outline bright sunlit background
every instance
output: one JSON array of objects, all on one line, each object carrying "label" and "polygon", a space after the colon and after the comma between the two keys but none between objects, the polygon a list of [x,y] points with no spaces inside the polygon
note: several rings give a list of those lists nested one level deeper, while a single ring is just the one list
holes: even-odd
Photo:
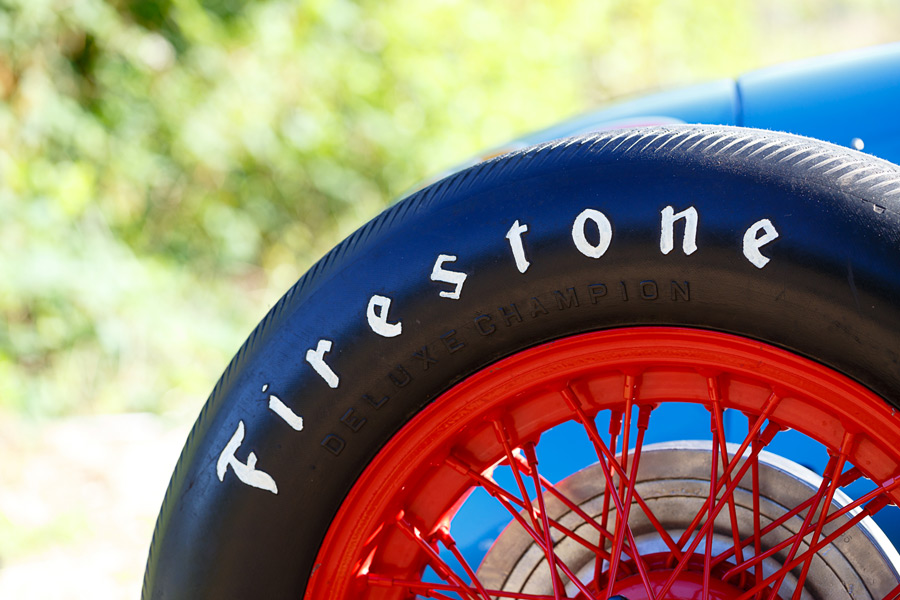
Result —
[{"label": "bright sunlit background", "polygon": [[725,77],[777,62],[900,39],[900,4],[893,0],[594,0],[577,3],[525,1],[327,0],[0,0],[0,525],[0,598],[136,598],[157,507],[186,433],[219,374],[256,322],[315,259],[422,178],[446,169],[479,151],[626,94]]}]

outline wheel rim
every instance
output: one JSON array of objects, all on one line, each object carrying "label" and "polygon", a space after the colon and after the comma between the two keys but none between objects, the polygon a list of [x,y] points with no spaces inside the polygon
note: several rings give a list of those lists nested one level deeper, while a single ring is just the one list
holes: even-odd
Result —
[{"label": "wheel rim", "polygon": [[[828,368],[771,346],[722,333],[670,328],[631,328],[575,336],[522,351],[483,370],[451,388],[402,428],[368,466],[338,511],[319,552],[305,598],[318,599],[435,597],[440,598],[605,598],[626,589],[631,598],[726,598],[781,597],[781,586],[790,576],[800,583],[789,597],[799,598],[816,556],[871,515],[883,515],[900,497],[900,419],[880,398]],[[636,487],[643,449],[658,414],[686,414],[687,407],[703,411],[716,470],[710,470],[707,488],[717,492],[712,503],[706,497],[685,531],[673,537],[647,506]],[[749,532],[734,526],[731,552],[715,549],[713,526],[725,518],[736,524],[735,493],[740,481],[757,478],[759,453],[776,448],[789,427],[828,455],[820,483],[807,500],[785,508],[802,521],[801,532],[778,542],[767,542],[764,521]],[[543,552],[551,591],[543,595],[486,588],[452,534],[472,492],[487,493]],[[600,515],[595,544],[553,519],[545,502],[568,500],[540,471],[541,440],[563,423],[574,423],[595,453],[594,460],[612,490]],[[577,576],[557,552],[560,537],[575,540],[598,555],[592,577]],[[630,528],[632,511],[647,518],[666,545],[666,552],[642,556]],[[740,414],[746,424],[741,435],[729,441],[726,421]],[[781,560],[776,570],[757,569],[768,549]],[[900,591],[895,578],[888,588],[876,586],[875,597],[892,597]],[[509,473],[505,485],[492,475],[498,464]],[[843,491],[853,491],[843,506],[835,500]],[[579,512],[578,504],[568,499],[569,510]],[[881,540],[880,546],[888,555],[894,550]]]}]

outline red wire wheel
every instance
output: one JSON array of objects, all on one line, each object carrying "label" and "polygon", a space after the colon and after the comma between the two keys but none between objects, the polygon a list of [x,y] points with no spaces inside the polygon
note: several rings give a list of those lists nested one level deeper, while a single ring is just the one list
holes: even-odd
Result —
[{"label": "red wire wheel", "polygon": [[[574,336],[519,352],[458,383],[417,415],[390,440],[361,476],[341,506],[320,549],[306,598],[312,600],[440,598],[491,599],[629,598],[717,598],[898,597],[895,551],[868,518],[900,500],[900,419],[881,398],[825,366],[759,342],[711,331],[651,327],[613,330]],[[699,493],[673,492],[650,496],[647,470],[679,471],[684,463],[672,449],[655,453],[646,442],[655,427],[672,425],[669,418],[654,421],[662,408],[693,405],[707,415],[706,476]],[[479,488],[507,511],[509,524],[480,567],[467,559],[454,538],[455,521],[470,494]],[[806,497],[786,495],[784,484],[766,484],[767,473],[791,471],[765,465],[767,453],[791,429],[827,451],[827,465],[806,481]],[[554,483],[541,472],[542,435],[563,423],[575,423],[594,454],[592,468]],[[840,585],[816,582],[816,561],[844,552],[852,564],[856,551],[843,544],[855,536],[884,556],[883,566],[872,566],[870,554],[859,554]],[[529,554],[531,584],[515,587],[501,565],[524,561]],[[601,490],[588,502],[573,492],[580,478]],[[746,426],[736,440],[726,441],[726,422],[739,417]],[[530,550],[510,558],[511,539],[527,539]],[[779,506],[780,516],[765,513],[763,506]],[[574,565],[572,547],[581,550],[580,565]],[[546,589],[534,592],[534,578],[542,579]],[[867,484],[863,492],[849,493],[860,482]],[[673,505],[683,516],[672,521]]]}]

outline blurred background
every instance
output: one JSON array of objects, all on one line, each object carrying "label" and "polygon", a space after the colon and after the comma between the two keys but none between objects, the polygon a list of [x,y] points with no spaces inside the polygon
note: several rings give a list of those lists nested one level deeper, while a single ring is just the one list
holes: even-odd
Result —
[{"label": "blurred background", "polygon": [[509,139],[628,94],[726,77],[778,62],[900,39],[900,4],[893,0],[599,0],[584,2],[409,0],[268,0],[0,0],[0,598],[137,598],[154,519],[183,440],[219,374],[245,337],[280,295],[325,251],[421,180]]}]

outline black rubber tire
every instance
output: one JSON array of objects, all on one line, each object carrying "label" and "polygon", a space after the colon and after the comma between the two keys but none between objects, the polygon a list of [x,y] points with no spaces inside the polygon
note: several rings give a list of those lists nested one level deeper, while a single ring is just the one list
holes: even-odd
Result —
[{"label": "black rubber tire", "polygon": [[[726,127],[676,126],[614,132],[559,141],[509,154],[465,170],[408,197],[369,222],[317,263],[279,302],[248,339],[222,377],[192,431],[173,476],[157,525],[144,582],[144,598],[300,598],[332,516],[359,474],[393,433],[449,386],[502,357],[550,339],[592,330],[649,324],[707,328],[758,339],[825,363],[900,407],[900,168],[882,160],[818,141],[776,133]],[[251,451],[259,458],[256,467],[277,481],[277,494],[242,483],[229,466],[220,482],[216,464],[241,422],[245,435],[235,455],[245,464]],[[611,223],[612,241],[600,258],[587,257],[573,242],[573,224],[585,208],[601,211]],[[684,218],[674,224],[674,250],[661,252],[661,213],[668,205],[677,213],[694,206],[699,218],[695,253],[682,249]],[[375,293],[392,299],[387,321],[402,321],[402,334],[388,339],[373,332],[366,318],[367,304]],[[467,275],[458,300],[439,296],[456,286],[429,278],[440,254],[458,257],[442,267]],[[334,343],[323,359],[340,379],[334,389],[304,359],[321,339]],[[749,240],[769,262],[757,267],[743,252],[745,231],[767,218],[779,237],[753,244],[769,230],[759,228]],[[515,220],[529,227],[522,237],[530,266],[521,274],[506,236]],[[272,394],[303,419],[302,431],[296,431],[267,407]],[[587,223],[586,244],[598,245],[598,227]]]}]

